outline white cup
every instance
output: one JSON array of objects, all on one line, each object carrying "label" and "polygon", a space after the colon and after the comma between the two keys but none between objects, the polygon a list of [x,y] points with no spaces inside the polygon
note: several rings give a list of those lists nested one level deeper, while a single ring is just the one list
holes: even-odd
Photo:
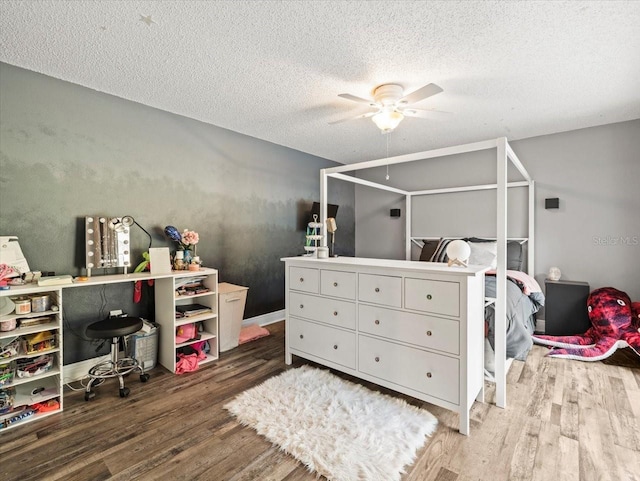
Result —
[{"label": "white cup", "polygon": [[317,257],[323,259],[329,258],[328,257],[328,253],[329,251],[328,247],[318,247],[317,250]]}]

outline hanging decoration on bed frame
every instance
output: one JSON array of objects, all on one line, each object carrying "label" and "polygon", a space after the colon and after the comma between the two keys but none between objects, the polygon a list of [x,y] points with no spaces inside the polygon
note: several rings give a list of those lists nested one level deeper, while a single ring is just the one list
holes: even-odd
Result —
[{"label": "hanging decoration on bed frame", "polygon": [[640,357],[640,302],[632,302],[626,293],[612,287],[604,287],[593,291],[588,297],[587,302],[589,316],[592,326],[585,334],[573,336],[554,336],[542,335],[532,336],[535,343],[552,347],[547,356],[587,361],[598,361],[609,357],[619,348],[629,347]]}]

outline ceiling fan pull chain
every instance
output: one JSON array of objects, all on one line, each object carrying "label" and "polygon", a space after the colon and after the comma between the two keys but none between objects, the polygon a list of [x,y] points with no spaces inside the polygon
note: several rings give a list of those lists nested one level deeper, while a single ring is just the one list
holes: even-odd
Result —
[{"label": "ceiling fan pull chain", "polygon": [[[387,160],[389,157],[389,138],[391,134],[391,132],[389,132],[386,136],[386,154]],[[387,182],[390,178],[389,173],[389,165],[387,162],[386,169],[386,178]]]}]

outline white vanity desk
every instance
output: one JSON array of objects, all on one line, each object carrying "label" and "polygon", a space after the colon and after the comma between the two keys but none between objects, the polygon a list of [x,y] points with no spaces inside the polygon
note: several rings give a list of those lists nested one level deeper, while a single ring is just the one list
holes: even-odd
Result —
[{"label": "white vanity desk", "polygon": [[291,364],[293,354],[459,413],[461,434],[469,435],[469,411],[475,399],[484,402],[484,274],[488,268],[478,266],[448,267],[444,264],[394,260],[342,257],[325,259],[305,257],[283,258],[286,269],[286,316],[285,363]]}]

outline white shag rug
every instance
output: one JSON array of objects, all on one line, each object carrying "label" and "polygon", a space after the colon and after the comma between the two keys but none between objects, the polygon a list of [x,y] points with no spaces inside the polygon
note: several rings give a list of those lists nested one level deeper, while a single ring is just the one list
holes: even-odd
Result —
[{"label": "white shag rug", "polygon": [[414,463],[416,452],[437,427],[437,419],[429,412],[411,405],[402,400],[378,393],[341,379],[327,371],[307,366],[289,370],[242,393],[224,406],[243,424],[252,428],[304,464],[311,471],[321,475],[332,481],[391,481],[400,480],[404,467]]}]

